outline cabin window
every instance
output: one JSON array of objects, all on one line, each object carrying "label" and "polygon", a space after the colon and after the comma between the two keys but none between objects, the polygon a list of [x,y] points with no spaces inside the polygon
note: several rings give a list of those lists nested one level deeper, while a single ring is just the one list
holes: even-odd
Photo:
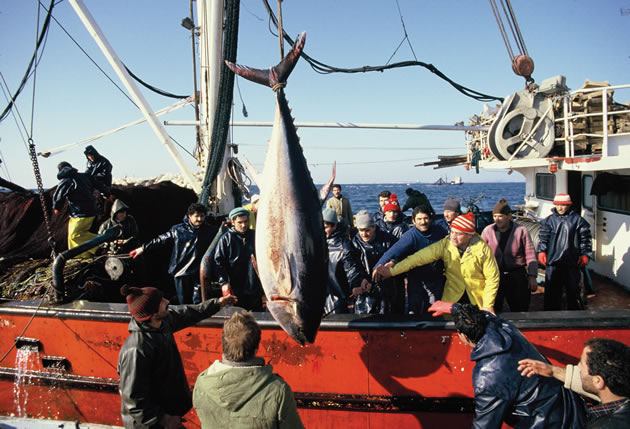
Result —
[{"label": "cabin window", "polygon": [[600,209],[627,214],[630,214],[630,176],[620,175],[614,178],[617,182],[615,188],[610,190],[606,193],[598,196],[598,206]]},{"label": "cabin window", "polygon": [[592,197],[591,192],[593,181],[593,176],[589,175],[584,175],[582,178],[582,203],[584,208],[591,210],[593,209],[593,195]]},{"label": "cabin window", "polygon": [[544,173],[537,173],[536,176],[536,197],[542,199],[549,200],[553,200],[555,195],[556,185],[556,178],[554,174]]}]

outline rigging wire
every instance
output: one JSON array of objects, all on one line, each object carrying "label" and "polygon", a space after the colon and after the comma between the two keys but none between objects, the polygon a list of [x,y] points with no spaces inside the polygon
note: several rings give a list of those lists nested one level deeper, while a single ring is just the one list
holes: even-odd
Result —
[{"label": "rigging wire", "polygon": [[[425,68],[447,82],[458,91],[467,96],[481,102],[487,102],[498,101],[503,102],[503,98],[482,93],[457,83],[449,78],[432,64],[427,63],[420,61],[405,61],[379,66],[366,66],[355,68],[340,68],[329,65],[314,59],[308,55],[303,51],[301,55],[309,64],[314,71],[321,74],[342,73],[361,73],[377,71],[381,72],[390,69],[414,66],[420,66]],[[276,17],[267,0],[262,0],[270,18],[269,27],[272,34],[271,23],[278,29],[278,22]],[[294,41],[286,32],[282,31],[285,40],[293,47]]]},{"label": "rigging wire", "polygon": [[[19,133],[23,141],[26,150],[28,151],[28,147],[27,140],[24,133],[28,133],[28,131],[16,104],[15,103],[11,111],[14,119]],[[8,102],[10,102],[9,95],[9,89],[3,74],[0,71],[0,77],[3,84],[0,88],[1,88],[4,95]],[[6,91],[4,90],[6,86]],[[17,121],[19,117],[19,122]],[[21,127],[19,126],[21,122]]]}]

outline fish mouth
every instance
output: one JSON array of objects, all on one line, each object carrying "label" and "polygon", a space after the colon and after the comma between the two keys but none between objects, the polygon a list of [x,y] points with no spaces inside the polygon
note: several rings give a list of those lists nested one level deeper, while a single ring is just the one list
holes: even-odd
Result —
[{"label": "fish mouth", "polygon": [[278,295],[274,295],[276,296],[271,296],[270,301],[276,304],[285,305],[289,305],[294,303],[293,299],[289,297]]}]

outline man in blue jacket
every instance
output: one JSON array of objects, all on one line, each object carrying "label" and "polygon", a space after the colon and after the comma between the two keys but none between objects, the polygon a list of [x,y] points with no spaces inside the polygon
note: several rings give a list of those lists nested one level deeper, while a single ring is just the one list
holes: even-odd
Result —
[{"label": "man in blue jacket", "polygon": [[587,263],[592,254],[592,248],[590,227],[587,221],[571,208],[571,200],[569,194],[556,194],[553,202],[555,207],[551,215],[544,219],[539,230],[538,260],[541,264],[546,266],[545,275],[544,310],[561,310],[561,302],[563,290],[566,290],[568,310],[579,310],[584,309],[584,304],[580,296],[581,270]]},{"label": "man in blue jacket", "polygon": [[[179,304],[189,304],[193,302],[193,291],[199,290],[200,278],[200,264],[203,257],[212,240],[218,231],[217,227],[206,222],[206,207],[198,203],[193,203],[188,207],[187,214],[184,218],[182,223],[175,225],[168,231],[130,252],[130,256],[134,259],[146,251],[169,245],[173,245],[168,272],[174,279],[176,293]],[[194,302],[199,302],[201,298],[196,295]]]},{"label": "man in blue jacket", "polygon": [[568,429],[577,429],[585,426],[585,410],[581,398],[575,393],[563,387],[563,383],[553,378],[538,377],[524,378],[518,369],[518,362],[526,358],[548,362],[523,335],[520,331],[509,322],[499,318],[470,304],[454,304],[438,301],[428,310],[435,312],[434,316],[447,313],[452,313],[460,341],[472,349],[470,359],[475,362],[472,376],[475,404],[475,416],[472,428],[477,429],[500,429],[504,422],[517,429],[545,429],[549,428]]},{"label": "man in blue jacket", "polygon": [[[420,205],[415,207],[412,213],[414,228],[409,229],[390,249],[385,252],[376,265],[395,264],[416,252],[442,239],[447,234],[444,229],[434,224],[430,207]],[[425,314],[430,304],[441,299],[444,287],[445,279],[443,273],[444,267],[443,262],[441,260],[416,268],[407,273],[407,288],[408,312],[412,314]]]}]

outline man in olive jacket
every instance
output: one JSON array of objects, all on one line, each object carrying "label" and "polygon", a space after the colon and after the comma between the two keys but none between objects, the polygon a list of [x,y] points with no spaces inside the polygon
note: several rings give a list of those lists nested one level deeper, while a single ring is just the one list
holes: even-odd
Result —
[{"label": "man in olive jacket", "polygon": [[119,390],[121,397],[121,413],[123,422],[126,428],[182,428],[181,418],[192,408],[190,391],[180,354],[172,333],[193,325],[217,312],[222,306],[236,303],[236,298],[230,295],[216,299],[212,299],[196,305],[180,306],[176,309],[169,309],[169,301],[164,298],[161,291],[152,287],[139,288],[123,286],[121,293],[125,295],[132,318],[129,327],[130,336],[126,340],[121,349],[118,362],[118,373],[120,377]]},{"label": "man in olive jacket", "polygon": [[274,373],[271,364],[265,364],[264,359],[254,356],[260,344],[261,331],[251,312],[240,312],[234,314],[224,325],[222,336],[223,355],[221,360],[216,361],[197,378],[193,393],[193,403],[203,428],[218,428],[243,429],[256,428],[260,429],[271,428],[299,429],[304,427],[298,413],[293,393],[288,385],[282,378]]}]

